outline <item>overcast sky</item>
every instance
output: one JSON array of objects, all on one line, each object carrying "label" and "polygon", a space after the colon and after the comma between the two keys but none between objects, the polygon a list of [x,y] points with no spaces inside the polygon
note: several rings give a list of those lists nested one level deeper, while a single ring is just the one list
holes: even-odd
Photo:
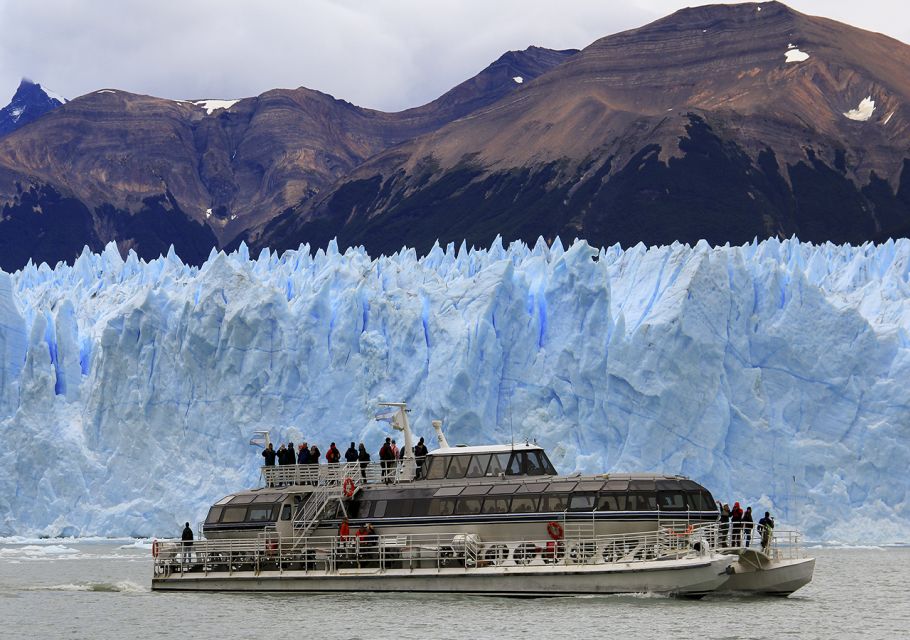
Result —
[{"label": "overcast sky", "polygon": [[[236,98],[256,95],[271,88],[306,86],[367,107],[393,111],[427,102],[477,72],[506,51],[537,45],[552,48],[582,48],[597,38],[650,22],[691,3],[671,0],[189,0],[0,0],[0,107],[14,91],[21,77],[28,77],[69,98],[107,87],[171,98]],[[896,0],[793,0],[788,4],[801,12],[829,17],[910,42],[910,11]]]}]

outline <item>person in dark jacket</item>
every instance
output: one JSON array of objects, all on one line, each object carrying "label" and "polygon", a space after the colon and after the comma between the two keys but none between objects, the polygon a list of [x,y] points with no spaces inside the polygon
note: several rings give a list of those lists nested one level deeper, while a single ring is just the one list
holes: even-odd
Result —
[{"label": "person in dark jacket", "polygon": [[296,450],[295,446],[293,442],[289,442],[286,451],[286,465],[294,465],[296,461]]},{"label": "person in dark jacket", "polygon": [[742,523],[743,512],[738,501],[734,503],[730,518],[732,531],[731,540],[731,546],[735,547],[739,547],[741,543]]},{"label": "person in dark jacket", "polygon": [[386,437],[385,441],[381,448],[380,447],[379,455],[382,472],[383,482],[386,483],[391,483],[391,473],[392,463],[394,460],[394,454],[391,445],[391,437]]},{"label": "person in dark jacket", "polygon": [[191,552],[194,538],[192,530],[188,522],[187,521],[181,537],[183,552],[183,560],[184,564],[189,564],[191,561]]},{"label": "person in dark jacket", "polygon": [[366,450],[364,443],[360,443],[359,447],[357,460],[360,464],[360,469],[363,481],[366,482],[367,478],[367,469],[371,459],[370,453]]},{"label": "person in dark jacket", "polygon": [[273,447],[273,446],[270,442],[262,452],[262,456],[264,457],[266,466],[274,466],[276,461],[277,454]]},{"label": "person in dark jacket", "polygon": [[297,464],[310,464],[310,452],[308,443],[304,442],[300,447],[297,458]]},{"label": "person in dark jacket", "polygon": [[281,444],[276,454],[277,464],[280,466],[286,464],[286,446],[283,444]]},{"label": "person in dark jacket", "polygon": [[344,454],[346,462],[349,463],[358,462],[358,452],[354,442],[351,442],[349,447]]},{"label": "person in dark jacket", "polygon": [[424,438],[422,436],[414,449],[416,468],[416,478],[421,478],[422,472],[422,467],[428,453],[428,450],[424,442]]},{"label": "person in dark jacket", "polygon": [[321,453],[318,447],[315,444],[310,447],[310,464],[319,464],[319,461]]},{"label": "person in dark jacket", "polygon": [[758,525],[757,530],[761,538],[762,551],[768,554],[773,533],[774,524],[774,520],[770,515],[770,513],[766,511],[763,518],[760,519]]},{"label": "person in dark jacket", "polygon": [[721,508],[720,513],[720,525],[719,529],[720,533],[720,538],[717,546],[721,548],[726,548],[729,544],[730,512],[730,508],[728,504],[724,503]]},{"label": "person in dark jacket", "polygon": [[750,505],[742,516],[743,543],[745,547],[750,547],[754,524],[751,507]]}]

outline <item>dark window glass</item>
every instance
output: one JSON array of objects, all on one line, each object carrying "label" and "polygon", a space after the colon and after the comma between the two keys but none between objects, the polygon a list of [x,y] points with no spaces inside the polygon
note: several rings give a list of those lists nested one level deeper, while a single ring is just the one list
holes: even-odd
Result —
[{"label": "dark window glass", "polygon": [[657,495],[657,500],[660,510],[673,510],[677,511],[686,510],[687,506],[685,496],[681,491],[659,491]]},{"label": "dark window glass", "polygon": [[495,498],[489,497],[484,500],[482,511],[484,513],[508,513],[509,509],[509,498]]},{"label": "dark window glass", "polygon": [[456,504],[455,513],[457,515],[472,515],[480,512],[482,500],[481,498],[459,498]]},{"label": "dark window glass", "polygon": [[576,486],[577,482],[555,482],[549,484],[546,490],[548,493],[557,492],[570,492],[574,490]]},{"label": "dark window glass", "polygon": [[684,490],[689,491],[702,491],[705,489],[700,485],[692,480],[686,479],[680,479],[679,481],[680,485]]},{"label": "dark window glass", "polygon": [[548,494],[543,497],[540,509],[543,512],[561,512],[566,510],[568,506],[568,494]]},{"label": "dark window glass", "polygon": [[379,500],[373,504],[371,516],[375,518],[380,517],[384,517],[386,509],[387,504],[387,500]]},{"label": "dark window glass", "polygon": [[450,465],[446,474],[446,478],[451,479],[456,479],[463,478],[465,474],[470,456],[462,455],[457,456],[453,456]]},{"label": "dark window glass", "polygon": [[422,517],[427,515],[429,510],[430,500],[426,499],[417,499],[413,501],[411,515],[413,517]]},{"label": "dark window glass", "polygon": [[287,495],[287,494],[278,495],[272,494],[265,494],[254,497],[253,502],[258,503],[262,503],[266,502],[271,503],[276,503],[283,502]]},{"label": "dark window glass", "polygon": [[247,509],[244,505],[239,507],[228,507],[224,510],[224,514],[222,518],[222,522],[227,523],[237,523],[245,521]]},{"label": "dark window glass", "polygon": [[289,504],[287,504],[282,507],[281,520],[286,521],[291,520],[292,506]]},{"label": "dark window glass", "polygon": [[463,487],[442,487],[435,492],[434,495],[440,497],[455,496],[462,492]]},{"label": "dark window glass", "polygon": [[518,489],[519,485],[513,484],[498,484],[491,487],[489,494],[493,495],[512,494]]},{"label": "dark window glass", "polygon": [[716,510],[716,505],[711,500],[711,496],[707,492],[701,491],[695,491],[688,493],[690,508],[694,510],[705,511],[712,511]]},{"label": "dark window glass", "polygon": [[216,523],[220,520],[223,511],[222,507],[216,506],[211,508],[209,512],[205,522],[209,524]]},{"label": "dark window glass", "polygon": [[647,491],[651,492],[656,491],[656,482],[652,479],[632,479],[629,488],[632,491]]},{"label": "dark window glass", "polygon": [[583,491],[596,492],[600,490],[603,485],[603,481],[583,481],[578,483],[576,487],[576,491]]},{"label": "dark window glass", "polygon": [[539,452],[543,465],[545,475],[557,475],[557,472],[545,453],[541,451]]},{"label": "dark window glass", "polygon": [[231,501],[232,505],[240,504],[244,504],[252,502],[256,496],[251,494],[249,495],[243,495],[235,496]]},{"label": "dark window glass", "polygon": [[447,465],[450,459],[449,457],[438,457],[434,456],[427,459],[428,468],[426,471],[426,479],[441,479],[445,477]]},{"label": "dark window glass", "polygon": [[506,470],[506,475],[522,475],[524,466],[524,454],[516,452],[512,454],[509,464]]},{"label": "dark window glass", "polygon": [[627,501],[627,510],[638,511],[649,511],[657,509],[657,502],[655,494],[647,494],[642,493],[638,494],[629,494]]},{"label": "dark window glass", "polygon": [[539,453],[538,451],[531,451],[526,454],[526,468],[525,473],[532,476],[545,474],[545,470],[540,460]]},{"label": "dark window glass", "polygon": [[491,455],[490,463],[487,470],[487,474],[495,477],[504,472],[508,465],[509,457],[509,453],[502,453],[500,454],[495,454]]},{"label": "dark window glass", "polygon": [[510,512],[513,513],[532,513],[537,512],[537,508],[540,496],[536,495],[516,494],[511,503]]},{"label": "dark window glass", "polygon": [[465,477],[472,478],[484,477],[486,473],[486,470],[490,460],[490,454],[484,454],[480,455],[476,455],[471,457]]},{"label": "dark window glass", "polygon": [[[340,504],[336,502],[327,504],[323,512],[322,518],[327,520],[334,519],[338,517],[341,510]],[[341,512],[342,517],[344,512]]]},{"label": "dark window glass", "polygon": [[678,491],[680,488],[680,484],[678,480],[672,480],[662,479],[656,481],[656,489],[659,491]]},{"label": "dark window glass", "polygon": [[266,507],[254,507],[249,510],[249,516],[248,520],[251,522],[266,522],[272,520],[272,509],[271,505]]},{"label": "dark window glass", "polygon": [[411,515],[411,508],[412,504],[410,500],[393,500],[388,503],[385,515],[387,517],[407,517]]},{"label": "dark window glass", "polygon": [[455,501],[452,499],[435,498],[430,501],[429,514],[431,516],[444,516],[451,515],[454,510]]},{"label": "dark window glass", "polygon": [[593,511],[595,503],[595,498],[594,494],[576,494],[571,495],[569,506],[569,511]]},{"label": "dark window glass", "polygon": [[613,494],[601,494],[598,499],[597,504],[597,511],[622,511],[626,510],[626,495],[621,493],[617,493]]},{"label": "dark window glass", "polygon": [[521,484],[518,490],[518,493],[541,493],[545,491],[548,485],[547,483],[535,483],[531,484]]},{"label": "dark window glass", "polygon": [[468,496],[483,495],[487,494],[490,488],[490,485],[474,485],[472,486],[466,486],[461,492],[460,496]]},{"label": "dark window glass", "polygon": [[628,491],[629,481],[625,479],[610,479],[606,481],[603,490],[607,491],[616,492],[623,492]]}]

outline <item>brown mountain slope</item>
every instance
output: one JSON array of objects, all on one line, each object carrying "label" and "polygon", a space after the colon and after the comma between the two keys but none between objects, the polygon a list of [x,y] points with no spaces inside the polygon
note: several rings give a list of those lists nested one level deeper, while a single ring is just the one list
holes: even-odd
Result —
[{"label": "brown mountain slope", "polygon": [[373,251],[394,251],[405,242],[426,251],[434,240],[488,243],[495,234],[532,241],[539,235],[581,236],[596,244],[682,241],[742,242],[758,236],[799,234],[805,240],[865,241],[910,230],[910,185],[902,185],[905,158],[910,158],[907,103],[910,96],[910,47],[892,39],[829,20],[802,15],[777,2],[688,8],[644,27],[600,39],[567,62],[488,107],[373,158],[328,191],[249,235],[251,244],[284,248],[305,240],[320,243],[337,234],[342,244],[365,244]]},{"label": "brown mountain slope", "polygon": [[173,242],[184,259],[195,263],[205,258],[210,249],[253,225],[265,223],[288,208],[310,198],[382,150],[428,132],[495,101],[521,86],[512,79],[517,75],[530,79],[570,58],[576,51],[554,51],[532,47],[524,52],[509,52],[480,73],[427,105],[393,114],[361,108],[311,89],[273,90],[253,98],[225,102],[175,101],[105,89],[81,97],[0,140],[0,268],[16,269],[30,259],[52,261],[75,258],[85,243],[95,249],[114,239],[122,249],[135,248],[142,257],[155,257]]}]

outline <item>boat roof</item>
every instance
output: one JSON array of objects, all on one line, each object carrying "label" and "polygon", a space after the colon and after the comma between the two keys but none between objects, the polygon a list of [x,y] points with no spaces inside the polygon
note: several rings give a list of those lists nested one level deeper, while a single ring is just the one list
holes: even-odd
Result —
[{"label": "boat roof", "polygon": [[509,453],[513,451],[542,451],[542,447],[535,444],[522,443],[524,444],[485,445],[473,446],[459,445],[436,449],[427,454],[431,456],[438,455],[469,454],[500,453]]}]

